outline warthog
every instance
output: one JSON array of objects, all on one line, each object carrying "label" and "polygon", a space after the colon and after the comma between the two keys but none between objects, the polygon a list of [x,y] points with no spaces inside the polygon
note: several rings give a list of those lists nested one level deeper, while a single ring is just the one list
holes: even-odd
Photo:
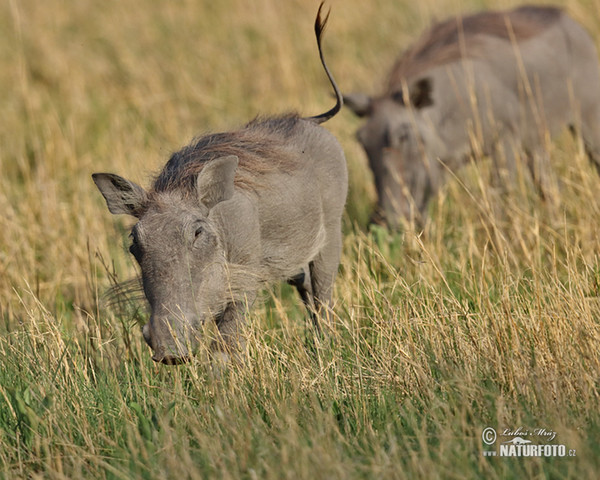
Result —
[{"label": "warthog", "polygon": [[442,185],[447,170],[454,171],[466,163],[472,153],[488,155],[493,159],[495,177],[506,187],[515,177],[517,157],[523,154],[536,186],[543,193],[548,173],[546,139],[567,125],[580,132],[591,161],[598,167],[600,151],[600,79],[597,54],[593,41],[585,30],[558,8],[526,6],[508,11],[493,11],[458,17],[436,24],[402,54],[393,67],[383,94],[372,98],[364,94],[344,95],[345,104],[359,116],[368,118],[356,134],[367,154],[379,197],[378,214],[392,227],[403,217],[419,221],[424,219],[429,201]]},{"label": "warthog", "polygon": [[105,173],[94,173],[93,179],[106,201],[111,213],[132,215],[139,220],[131,232],[131,252],[141,267],[143,289],[151,308],[150,320],[143,328],[143,337],[154,352],[153,360],[173,365],[188,360],[198,347],[202,323],[215,321],[220,334],[213,344],[216,354],[234,355],[244,343],[239,333],[246,307],[252,303],[262,282],[287,280],[295,285],[316,323],[318,314],[327,315],[341,252],[341,220],[347,192],[347,170],[343,151],[334,136],[318,125],[334,116],[342,107],[342,96],[323,58],[320,39],[328,18],[321,18],[321,6],[315,22],[315,31],[321,61],[338,101],[332,109],[320,115],[302,118],[295,114],[253,120],[240,130],[203,136],[171,156],[149,191],[117,175]]}]

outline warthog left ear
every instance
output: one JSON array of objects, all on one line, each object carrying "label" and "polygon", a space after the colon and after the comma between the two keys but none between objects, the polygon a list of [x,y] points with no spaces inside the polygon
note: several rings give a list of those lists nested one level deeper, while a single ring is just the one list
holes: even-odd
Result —
[{"label": "warthog left ear", "polygon": [[432,79],[428,77],[420,79],[411,86],[410,91],[410,98],[412,106],[418,109],[423,108],[429,106],[433,104],[432,93]]},{"label": "warthog left ear", "polygon": [[114,214],[128,214],[138,218],[143,214],[146,209],[147,203],[147,193],[142,187],[117,175],[106,173],[93,173],[92,178],[105,199],[110,212]]},{"label": "warthog left ear", "polygon": [[229,199],[234,195],[234,183],[235,173],[239,162],[237,156],[231,155],[215,159],[207,162],[197,177],[197,191],[200,202],[210,210],[216,204]]}]

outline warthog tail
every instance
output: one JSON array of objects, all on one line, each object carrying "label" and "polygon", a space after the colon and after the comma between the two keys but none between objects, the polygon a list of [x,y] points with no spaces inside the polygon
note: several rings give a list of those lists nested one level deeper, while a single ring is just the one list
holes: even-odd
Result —
[{"label": "warthog tail", "polygon": [[324,18],[321,17],[321,11],[325,2],[322,2],[318,11],[314,27],[320,59],[326,73],[335,93],[336,101],[337,99],[336,105],[327,112],[314,116],[306,118],[319,124],[320,124],[328,120],[337,114],[341,110],[343,103],[343,97],[324,59],[321,44],[322,36],[329,18],[330,10],[329,10]]}]

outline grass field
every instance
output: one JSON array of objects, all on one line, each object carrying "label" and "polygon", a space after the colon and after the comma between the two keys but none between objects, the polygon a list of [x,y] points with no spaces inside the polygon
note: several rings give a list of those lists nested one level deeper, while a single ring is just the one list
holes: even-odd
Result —
[{"label": "grass field", "polygon": [[[257,115],[297,110],[304,115],[318,114],[333,105],[330,88],[319,64],[312,27],[319,0],[244,0],[156,2],[149,0],[60,1],[6,0],[0,4],[0,104],[2,108],[0,148],[0,478],[178,478],[311,478],[596,478],[600,467],[600,214],[600,177],[590,168],[579,144],[566,134],[551,145],[556,185],[553,201],[540,201],[525,176],[510,197],[501,199],[489,192],[486,160],[459,172],[435,201],[425,230],[393,235],[380,228],[366,229],[375,196],[364,154],[353,137],[359,122],[346,110],[326,125],[341,141],[347,156],[351,187],[344,223],[344,251],[335,293],[335,315],[326,340],[315,338],[291,286],[275,286],[262,294],[248,321],[248,359],[215,378],[203,352],[194,363],[172,368],[155,365],[140,333],[148,314],[143,299],[134,293],[109,299],[105,292],[116,282],[135,278],[137,271],[127,251],[130,219],[111,216],[89,175],[98,171],[115,172],[146,186],[171,154],[200,133],[236,128]],[[432,20],[460,11],[515,5],[512,1],[331,0],[332,14],[323,49],[342,90],[376,92],[395,56]],[[551,444],[566,445],[566,457],[504,458],[484,456],[483,430],[494,427],[501,443],[504,429],[556,432]],[[570,0],[562,5],[600,41],[600,1]]]}]

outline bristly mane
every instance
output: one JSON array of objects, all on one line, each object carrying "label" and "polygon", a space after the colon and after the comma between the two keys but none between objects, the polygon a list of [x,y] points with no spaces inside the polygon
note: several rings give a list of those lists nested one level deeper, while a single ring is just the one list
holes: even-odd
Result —
[{"label": "bristly mane", "polygon": [[395,91],[401,83],[430,69],[466,57],[476,57],[484,55],[482,48],[482,39],[486,37],[495,37],[509,42],[514,40],[520,42],[537,35],[556,23],[562,14],[562,9],[553,7],[524,6],[510,11],[495,11],[483,12],[472,15],[453,18],[435,25],[403,53],[396,63],[389,78],[388,87],[390,91]]},{"label": "bristly mane", "polygon": [[240,161],[234,183],[241,188],[252,189],[259,181],[260,176],[266,173],[279,170],[284,171],[294,170],[291,153],[285,146],[293,135],[302,119],[296,114],[289,114],[277,117],[256,118],[240,130],[228,132],[209,134],[196,139],[190,144],[172,155],[160,174],[156,178],[152,188],[156,192],[180,190],[186,195],[195,192],[196,177],[207,162],[223,156],[236,155]]}]

